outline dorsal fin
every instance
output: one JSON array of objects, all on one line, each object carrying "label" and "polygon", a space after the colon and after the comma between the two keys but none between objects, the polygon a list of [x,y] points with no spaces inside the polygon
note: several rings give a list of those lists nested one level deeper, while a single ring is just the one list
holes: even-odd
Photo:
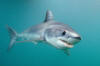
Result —
[{"label": "dorsal fin", "polygon": [[44,22],[46,22],[52,20],[53,20],[53,15],[51,11],[49,10],[47,10]]}]

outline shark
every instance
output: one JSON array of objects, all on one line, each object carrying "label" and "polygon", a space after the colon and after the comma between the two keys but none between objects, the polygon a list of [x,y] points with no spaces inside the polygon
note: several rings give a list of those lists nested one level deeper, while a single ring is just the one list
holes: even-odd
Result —
[{"label": "shark", "polygon": [[[23,32],[22,33],[18,33],[12,28],[7,25],[8,33],[9,31],[10,36],[11,40],[10,38],[10,43],[8,49],[8,50],[12,48],[14,45],[14,44],[24,42],[31,42],[35,44],[38,44],[40,42],[46,42],[46,44],[48,44],[58,49],[63,50],[65,54],[70,55],[70,48],[73,48],[79,41],[80,43],[81,37],[75,30],[74,30],[68,25],[54,20],[53,14],[52,11],[48,10],[47,10],[46,14],[45,19],[41,24],[38,24],[34,26],[32,26],[27,29]],[[19,39],[21,40],[18,40]]]}]

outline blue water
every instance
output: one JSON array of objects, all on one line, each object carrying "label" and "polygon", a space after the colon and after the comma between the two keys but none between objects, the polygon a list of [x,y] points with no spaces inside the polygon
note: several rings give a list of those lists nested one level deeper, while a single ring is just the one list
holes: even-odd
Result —
[{"label": "blue water", "polygon": [[[0,66],[100,66],[100,0],[0,0]],[[27,43],[29,42],[23,43],[17,43],[8,53],[7,50],[9,43],[10,40],[6,27],[5,27],[7,24],[12,27],[19,33],[23,31],[29,27],[33,25],[41,23],[44,19],[45,15],[45,13],[47,9],[51,9],[54,14],[54,19],[63,23],[68,24],[79,33],[82,37],[82,41],[75,46],[75,47],[71,49],[71,55],[69,56],[65,55],[62,51],[58,50],[55,48],[45,44],[40,43],[37,45],[32,44],[34,43]]]}]

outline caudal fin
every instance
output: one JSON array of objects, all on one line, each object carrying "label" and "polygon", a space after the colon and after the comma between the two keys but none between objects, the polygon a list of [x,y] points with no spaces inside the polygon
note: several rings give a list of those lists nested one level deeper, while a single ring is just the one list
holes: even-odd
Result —
[{"label": "caudal fin", "polygon": [[8,50],[13,47],[13,46],[15,43],[17,38],[17,34],[16,31],[7,25],[7,28],[10,35],[10,43],[8,49]]}]

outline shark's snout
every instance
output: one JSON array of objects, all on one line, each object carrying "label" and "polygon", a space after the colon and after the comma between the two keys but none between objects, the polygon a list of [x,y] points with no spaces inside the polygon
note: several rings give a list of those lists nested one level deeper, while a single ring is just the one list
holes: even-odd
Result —
[{"label": "shark's snout", "polygon": [[81,37],[79,36],[77,37],[72,37],[68,39],[68,42],[74,45],[75,44],[79,43],[81,41]]},{"label": "shark's snout", "polygon": [[74,39],[81,40],[81,37],[73,37],[76,38]]},{"label": "shark's snout", "polygon": [[77,44],[76,43],[80,42],[81,38],[81,36],[77,33],[73,31],[74,32],[70,32],[70,37],[68,41],[73,44]]}]

